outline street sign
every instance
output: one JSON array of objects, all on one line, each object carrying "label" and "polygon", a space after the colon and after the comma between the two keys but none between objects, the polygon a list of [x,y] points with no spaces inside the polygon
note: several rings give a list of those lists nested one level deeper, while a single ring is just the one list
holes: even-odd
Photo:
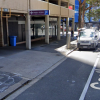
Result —
[{"label": "street sign", "polygon": [[29,15],[49,15],[50,13],[50,11],[48,10],[30,10],[29,13]]},{"label": "street sign", "polygon": [[5,12],[9,12],[10,11],[6,8],[3,8],[4,13]]}]

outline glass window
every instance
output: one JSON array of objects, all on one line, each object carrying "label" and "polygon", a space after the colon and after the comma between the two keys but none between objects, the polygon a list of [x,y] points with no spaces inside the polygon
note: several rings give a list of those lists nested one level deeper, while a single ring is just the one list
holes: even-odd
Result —
[{"label": "glass window", "polygon": [[87,32],[83,31],[81,32],[80,33],[80,37],[94,37],[95,36],[95,32]]}]

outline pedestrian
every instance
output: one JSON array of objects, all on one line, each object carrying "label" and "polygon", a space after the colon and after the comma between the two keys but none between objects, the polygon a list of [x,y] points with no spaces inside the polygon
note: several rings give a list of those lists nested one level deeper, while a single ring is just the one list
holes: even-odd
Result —
[{"label": "pedestrian", "polygon": [[77,26],[78,35],[76,36],[79,36],[79,28]]},{"label": "pedestrian", "polygon": [[71,28],[71,37],[73,40],[73,28]]}]

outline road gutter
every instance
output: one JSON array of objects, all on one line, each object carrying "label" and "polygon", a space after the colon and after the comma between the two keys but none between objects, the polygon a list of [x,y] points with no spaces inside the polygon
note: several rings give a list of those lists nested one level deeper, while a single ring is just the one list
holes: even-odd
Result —
[{"label": "road gutter", "polygon": [[[5,100],[13,100],[14,99],[23,92],[27,89],[33,85],[41,79],[46,75],[52,71],[53,70],[64,61],[68,58],[65,56],[57,62],[52,66],[46,70],[41,74],[40,74],[32,80],[30,82],[19,89],[12,94],[10,94],[7,98],[6,96]],[[75,48],[72,50],[67,54],[66,53],[67,56],[71,53],[77,49],[78,48]]]}]

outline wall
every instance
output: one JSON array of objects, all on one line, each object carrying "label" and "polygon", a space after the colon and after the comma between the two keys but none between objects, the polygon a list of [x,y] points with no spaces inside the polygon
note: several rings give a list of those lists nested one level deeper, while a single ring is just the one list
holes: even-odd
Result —
[{"label": "wall", "polygon": [[27,12],[27,0],[0,0],[0,8],[8,8],[9,9],[10,7],[11,11],[12,12]]},{"label": "wall", "polygon": [[52,16],[60,16],[60,6],[49,3],[49,8],[51,17]]},{"label": "wall", "polygon": [[39,10],[41,9],[48,10],[48,3],[43,1],[34,0],[30,0],[30,9]]},{"label": "wall", "polygon": [[[69,15],[68,16],[69,12],[68,14],[68,9],[69,8],[61,7],[61,17],[68,17]],[[66,12],[66,13],[65,14],[65,12]]]},{"label": "wall", "polygon": [[75,5],[75,0],[69,0],[69,3],[73,5]]},{"label": "wall", "polygon": [[74,12],[76,11],[69,9],[69,18],[74,18]]}]

